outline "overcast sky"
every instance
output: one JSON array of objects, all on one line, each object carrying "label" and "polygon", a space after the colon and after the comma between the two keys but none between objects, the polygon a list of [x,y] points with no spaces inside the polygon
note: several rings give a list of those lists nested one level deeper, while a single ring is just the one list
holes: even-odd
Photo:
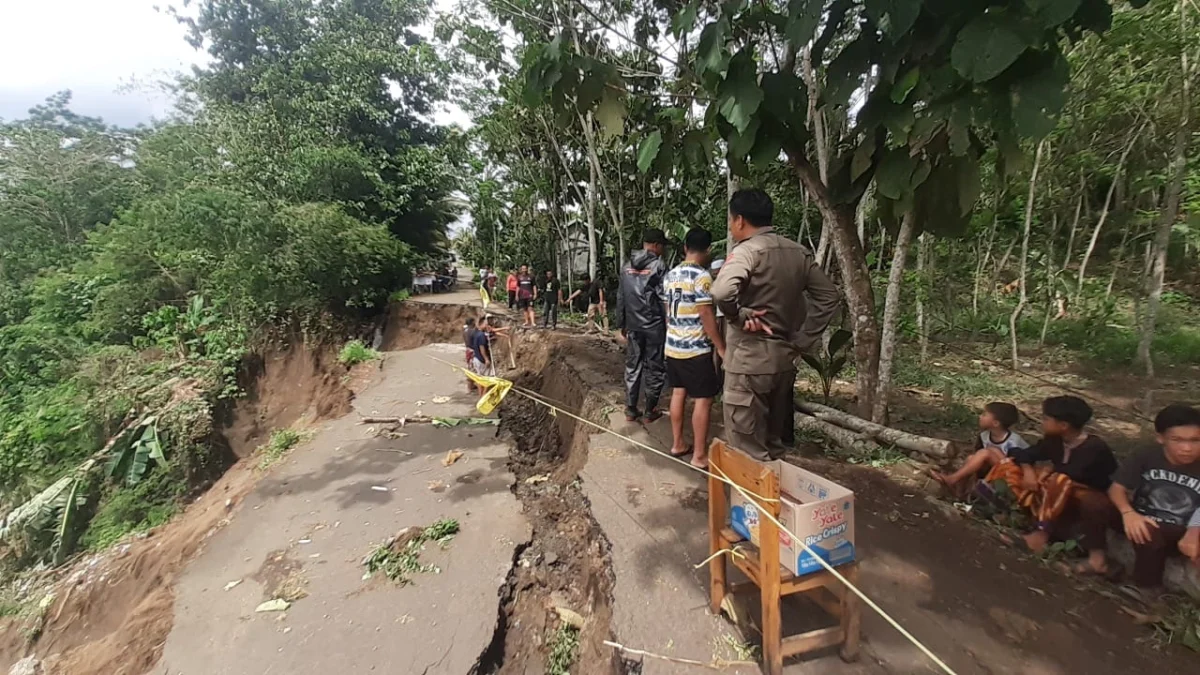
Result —
[{"label": "overcast sky", "polygon": [[[131,126],[166,116],[174,102],[155,85],[206,60],[206,55],[187,44],[184,29],[170,16],[155,9],[155,4],[165,7],[173,0],[0,0],[0,119],[10,120],[26,116],[27,110],[59,90],[70,89],[73,94],[72,110],[81,114],[101,117],[110,124]],[[458,110],[437,114],[437,122],[466,124],[466,116]],[[448,0],[442,0],[434,4],[448,7]]]}]

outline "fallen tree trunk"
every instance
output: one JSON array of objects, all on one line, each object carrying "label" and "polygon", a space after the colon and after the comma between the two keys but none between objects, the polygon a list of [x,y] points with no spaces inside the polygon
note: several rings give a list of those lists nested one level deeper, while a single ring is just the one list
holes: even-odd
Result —
[{"label": "fallen tree trunk", "polygon": [[857,432],[861,437],[896,446],[908,450],[915,451],[941,459],[952,457],[954,453],[953,444],[949,441],[922,436],[879,425],[830,407],[810,402],[801,402],[796,404],[797,409],[816,418],[820,421]]},{"label": "fallen tree trunk", "polygon": [[825,436],[844,449],[855,452],[865,452],[876,451],[880,448],[877,443],[866,435],[855,432],[809,415],[796,416],[794,421],[797,429],[815,432]]}]

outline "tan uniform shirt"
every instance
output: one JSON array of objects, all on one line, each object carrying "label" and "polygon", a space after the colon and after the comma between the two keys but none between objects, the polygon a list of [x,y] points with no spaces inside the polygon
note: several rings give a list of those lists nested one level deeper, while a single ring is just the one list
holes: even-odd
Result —
[{"label": "tan uniform shirt", "polygon": [[[805,247],[773,232],[773,228],[764,228],[759,232],[737,244],[726,260],[712,287],[714,301],[727,317],[725,370],[730,373],[751,374],[772,374],[794,370],[797,356],[818,341],[839,305],[838,289],[816,264],[812,255]],[[746,333],[742,328],[744,321],[756,310],[767,310],[762,319],[773,331],[773,336],[762,332]]]}]

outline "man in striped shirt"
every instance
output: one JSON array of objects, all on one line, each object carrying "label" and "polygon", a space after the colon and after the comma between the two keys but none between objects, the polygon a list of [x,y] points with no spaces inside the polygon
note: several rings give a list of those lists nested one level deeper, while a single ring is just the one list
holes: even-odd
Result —
[{"label": "man in striped shirt", "polygon": [[[663,288],[667,325],[665,350],[667,377],[672,393],[670,408],[673,436],[672,455],[679,457],[693,452],[692,464],[704,468],[708,467],[707,450],[708,430],[712,401],[721,388],[712,355],[714,348],[723,358],[725,348],[723,336],[718,328],[711,292],[712,278],[707,268],[712,237],[708,231],[694,227],[687,233],[684,241],[686,258],[664,277]],[[692,451],[688,448],[684,436],[685,406],[688,397],[695,399],[692,418],[693,440]]]}]

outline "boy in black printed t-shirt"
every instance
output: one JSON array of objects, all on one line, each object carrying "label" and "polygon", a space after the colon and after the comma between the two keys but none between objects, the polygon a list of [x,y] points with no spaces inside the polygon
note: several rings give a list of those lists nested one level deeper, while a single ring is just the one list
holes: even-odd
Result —
[{"label": "boy in black printed t-shirt", "polygon": [[1138,586],[1161,587],[1167,556],[1176,549],[1195,564],[1200,565],[1200,439],[1200,410],[1185,405],[1171,405],[1159,412],[1155,420],[1157,447],[1146,449],[1123,462],[1115,475],[1108,495],[1121,513],[1122,527],[1135,549],[1134,581]]}]

